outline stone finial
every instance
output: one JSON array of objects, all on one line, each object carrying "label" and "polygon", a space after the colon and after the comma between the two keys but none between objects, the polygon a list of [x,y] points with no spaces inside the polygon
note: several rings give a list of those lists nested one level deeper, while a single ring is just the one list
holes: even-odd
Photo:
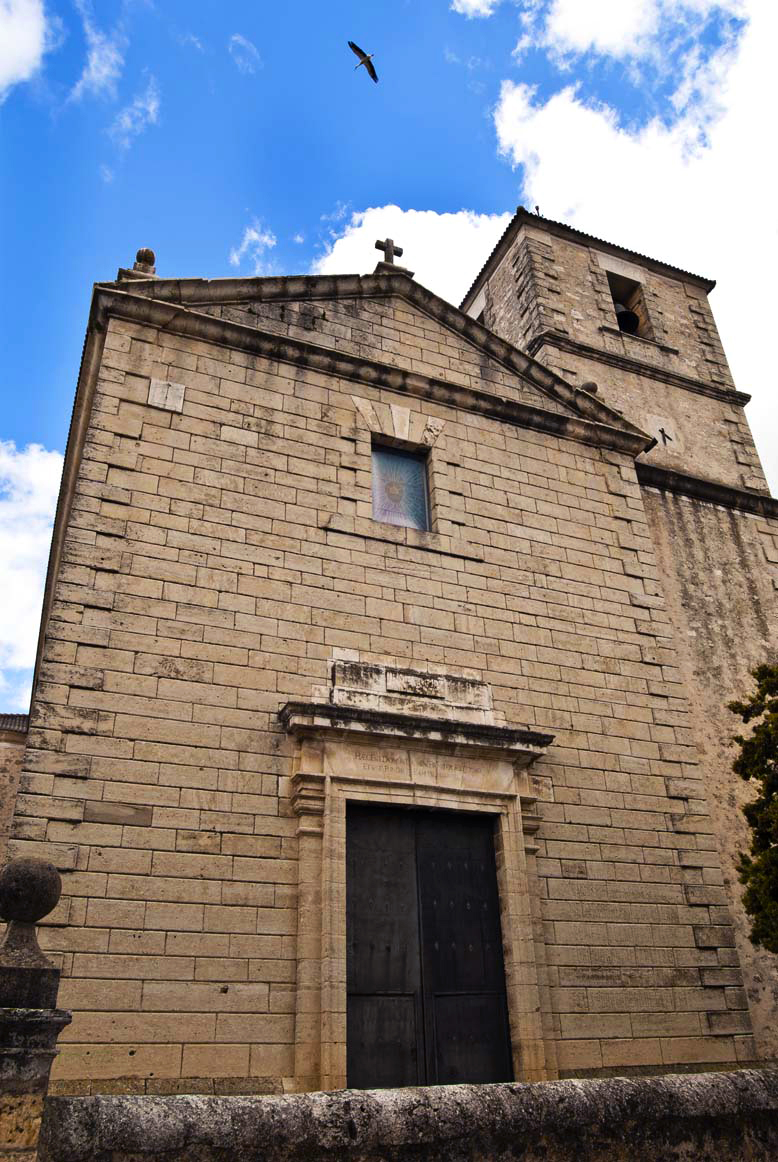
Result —
[{"label": "stone finial", "polygon": [[597,394],[598,390],[598,386],[596,382],[592,381],[588,381],[581,384],[581,390],[585,391],[590,394]]},{"label": "stone finial", "polygon": [[155,254],[152,249],[144,247],[137,251],[135,262],[133,266],[133,270],[140,273],[153,276],[156,272],[155,264],[156,260]]},{"label": "stone finial", "polygon": [[33,858],[19,858],[9,862],[0,871],[0,919],[33,924],[47,915],[55,908],[61,895],[62,885],[60,874],[54,865],[44,860]]},{"label": "stone finial", "polygon": [[59,1034],[71,1019],[71,1014],[56,1008],[60,970],[47,960],[37,944],[35,924],[54,909],[60,898],[62,883],[55,865],[36,858],[20,858],[10,861],[0,872],[0,918],[8,922],[5,939],[0,949],[0,1160],[12,1159],[16,1162],[35,1162],[41,1122],[51,1067],[57,1052],[56,1045]]},{"label": "stone finial", "polygon": [[62,888],[61,878],[54,864],[35,858],[20,858],[10,861],[0,872],[0,919],[8,922],[7,932],[0,948],[0,1005],[39,1007],[51,1007],[56,1002],[51,1000],[52,990],[55,999],[60,974],[38,946],[35,924],[57,906]]}]

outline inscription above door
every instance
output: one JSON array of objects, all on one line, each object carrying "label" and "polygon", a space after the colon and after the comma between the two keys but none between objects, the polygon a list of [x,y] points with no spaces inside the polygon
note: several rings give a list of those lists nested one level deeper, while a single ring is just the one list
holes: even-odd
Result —
[{"label": "inscription above door", "polygon": [[456,812],[349,806],[347,814],[347,1084],[359,1088],[510,1080],[512,1075],[492,817]]}]

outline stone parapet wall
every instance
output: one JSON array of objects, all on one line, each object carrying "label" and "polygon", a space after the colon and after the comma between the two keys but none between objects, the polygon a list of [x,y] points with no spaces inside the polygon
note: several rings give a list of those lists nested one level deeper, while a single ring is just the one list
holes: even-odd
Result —
[{"label": "stone parapet wall", "polygon": [[458,1086],[384,1091],[345,1091],[273,1098],[139,1097],[52,1098],[47,1102],[39,1162],[232,1162],[236,1158],[278,1162],[477,1162],[650,1162],[693,1159],[697,1162],[761,1162],[778,1157],[778,1072],[743,1071],[738,1073],[679,1076],[642,1080],[573,1081],[527,1085]]}]

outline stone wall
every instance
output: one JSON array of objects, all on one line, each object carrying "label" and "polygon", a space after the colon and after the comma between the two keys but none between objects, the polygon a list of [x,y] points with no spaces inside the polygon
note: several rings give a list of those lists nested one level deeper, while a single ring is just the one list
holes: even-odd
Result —
[{"label": "stone wall", "polygon": [[765,1162],[778,1156],[778,1073],[740,1072],[633,1081],[623,1079],[531,1085],[453,1086],[428,1089],[346,1092],[275,1098],[53,1098],[47,1104],[39,1156],[42,1162],[231,1162],[238,1157],[272,1162],[509,1162],[671,1162]]},{"label": "stone wall", "polygon": [[749,921],[742,909],[736,867],[739,852],[748,848],[750,833],[739,808],[753,793],[730,769],[736,750],[730,738],[743,724],[725,708],[728,701],[746,696],[752,685],[750,672],[757,664],[778,659],[778,523],[668,493],[645,489],[644,500],[670,615],[676,628],[684,682],[690,701],[694,734],[702,756],[702,771],[722,860],[726,897],[733,901],[737,944],[760,1054],[772,1059],[778,1057],[778,960],[773,954],[753,948],[748,937]]},{"label": "stone wall", "polygon": [[[63,869],[66,928],[46,927],[43,941],[63,962],[60,1003],[75,1012],[54,1071],[63,1084],[132,1087],[161,1079],[236,1079],[236,1083],[291,1088],[300,1082],[294,1054],[307,1029],[296,1017],[298,964],[312,955],[310,933],[298,927],[298,821],[292,810],[293,745],[277,716],[283,704],[327,687],[336,658],[471,676],[488,685],[500,720],[555,734],[554,745],[533,769],[547,788],[530,851],[543,1033],[548,1074],[735,1063],[754,1058],[743,991],[731,983],[733,936],[721,898],[717,848],[702,794],[688,813],[675,791],[698,772],[681,676],[631,453],[604,449],[580,421],[576,441],[457,405],[453,386],[442,399],[378,388],[355,368],[346,376],[295,364],[290,345],[279,339],[279,359],[177,332],[176,307],[165,304],[164,326],[109,318],[90,411],[76,403],[86,434],[80,463],[70,458],[74,495],[47,625],[16,824],[16,854],[44,854]],[[370,443],[374,431],[423,444],[430,432],[433,530],[423,534],[372,521]],[[433,346],[429,316],[399,299],[383,303],[397,325],[396,354],[412,372],[420,345]],[[442,359],[459,360],[461,339],[454,335]],[[346,1003],[342,981],[329,1010]]]},{"label": "stone wall", "polygon": [[[5,860],[6,847],[12,822],[23,758],[26,736],[25,730],[13,729],[5,729],[4,719],[22,719],[24,716],[6,716],[0,716],[0,867]],[[23,724],[14,722],[14,726]],[[26,718],[23,725],[26,727]]]}]

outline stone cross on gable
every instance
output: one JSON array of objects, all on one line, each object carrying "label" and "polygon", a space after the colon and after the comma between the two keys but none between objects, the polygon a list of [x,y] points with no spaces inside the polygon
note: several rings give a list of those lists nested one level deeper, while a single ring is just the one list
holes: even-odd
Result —
[{"label": "stone cross on gable", "polygon": [[375,243],[375,248],[384,251],[384,261],[393,265],[395,256],[402,257],[403,253],[403,248],[395,245],[391,238],[386,238],[384,241],[378,240]]}]

